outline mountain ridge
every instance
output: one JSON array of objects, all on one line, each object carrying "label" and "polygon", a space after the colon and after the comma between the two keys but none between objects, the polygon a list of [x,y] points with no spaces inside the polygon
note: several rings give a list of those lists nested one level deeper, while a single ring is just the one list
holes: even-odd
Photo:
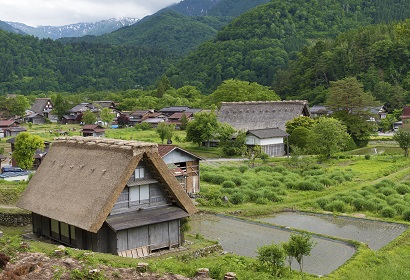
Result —
[{"label": "mountain ridge", "polygon": [[7,24],[16,29],[20,30],[26,34],[34,36],[40,38],[49,38],[54,40],[66,37],[81,37],[89,35],[97,36],[112,32],[119,29],[123,27],[129,26],[139,21],[139,19],[133,18],[122,18],[118,19],[112,18],[111,19],[94,22],[82,22],[60,26],[39,26],[35,27],[26,25],[22,23],[16,22],[6,22]]}]

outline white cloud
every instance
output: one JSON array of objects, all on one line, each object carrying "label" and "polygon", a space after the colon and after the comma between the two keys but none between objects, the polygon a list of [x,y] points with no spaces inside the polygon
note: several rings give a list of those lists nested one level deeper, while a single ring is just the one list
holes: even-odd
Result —
[{"label": "white cloud", "polygon": [[141,18],[147,15],[154,13],[160,9],[175,3],[181,2],[178,0],[0,0],[0,20],[5,21],[11,21],[24,23],[31,26],[46,25],[57,26],[80,22],[92,22],[106,19],[126,17]]}]

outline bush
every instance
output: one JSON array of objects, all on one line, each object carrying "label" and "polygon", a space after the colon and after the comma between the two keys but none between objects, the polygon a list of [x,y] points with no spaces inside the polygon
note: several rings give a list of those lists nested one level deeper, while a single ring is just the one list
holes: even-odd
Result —
[{"label": "bush", "polygon": [[406,205],[400,204],[395,204],[393,207],[397,213],[399,215],[400,215],[407,209]]},{"label": "bush", "polygon": [[326,205],[330,203],[330,200],[326,198],[318,198],[320,199],[316,200],[316,202],[319,207],[323,209],[325,209]]},{"label": "bush", "polygon": [[236,185],[233,181],[227,180],[229,181],[225,181],[222,183],[222,187],[225,188],[235,188],[236,186]]},{"label": "bush", "polygon": [[409,193],[410,193],[410,187],[408,185],[404,184],[398,184],[395,189],[396,189],[397,192],[402,195]]},{"label": "bush", "polygon": [[318,182],[313,181],[309,180],[304,180],[306,181],[300,181],[296,183],[295,188],[295,189],[302,190],[306,190],[321,191],[325,189],[323,185]]},{"label": "bush", "polygon": [[397,215],[397,213],[395,209],[389,206],[385,207],[381,210],[381,215],[386,218],[392,218]]},{"label": "bush", "polygon": [[396,190],[391,187],[384,187],[380,189],[379,192],[386,196],[387,196],[397,193]]},{"label": "bush", "polygon": [[265,205],[269,204],[270,202],[270,200],[265,197],[259,197],[255,202],[256,204]]},{"label": "bush", "polygon": [[238,168],[241,173],[243,173],[249,169],[249,167],[245,165],[241,165],[243,166],[239,166],[239,168]]},{"label": "bush", "polygon": [[406,209],[408,210],[404,210],[402,214],[402,216],[405,221],[409,221],[410,223],[410,209]]},{"label": "bush", "polygon": [[238,193],[233,194],[230,198],[230,202],[236,205],[241,204],[245,202],[246,202],[247,199],[245,194],[241,193],[238,192]]},{"label": "bush", "polygon": [[339,200],[335,200],[329,203],[325,206],[325,210],[335,212],[346,212],[347,208],[347,206],[343,201]]},{"label": "bush", "polygon": [[232,177],[231,179],[235,184],[237,186],[241,186],[242,184],[242,178],[238,176],[236,177]]},{"label": "bush", "polygon": [[362,198],[355,198],[357,199],[353,199],[352,204],[357,211],[361,211],[365,210],[366,200]]}]

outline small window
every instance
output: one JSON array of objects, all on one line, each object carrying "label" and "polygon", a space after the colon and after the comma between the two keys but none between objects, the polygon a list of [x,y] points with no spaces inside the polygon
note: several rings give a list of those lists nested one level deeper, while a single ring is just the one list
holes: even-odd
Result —
[{"label": "small window", "polygon": [[142,167],[140,167],[136,169],[135,172],[135,179],[143,179],[145,176],[144,168]]}]

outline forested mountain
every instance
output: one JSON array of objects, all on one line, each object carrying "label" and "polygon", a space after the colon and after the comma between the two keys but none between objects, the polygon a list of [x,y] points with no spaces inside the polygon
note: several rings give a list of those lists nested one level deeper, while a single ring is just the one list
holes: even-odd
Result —
[{"label": "forested mountain", "polygon": [[153,47],[160,48],[178,55],[186,55],[200,44],[206,41],[213,39],[217,32],[237,16],[261,4],[269,2],[269,0],[186,0],[159,11],[153,15],[145,17],[137,23],[129,27],[120,29],[114,32],[100,36],[89,36],[71,39],[65,38],[60,42],[78,42],[82,41],[91,42],[106,43],[118,45],[122,44],[139,45],[150,48]]},{"label": "forested mountain", "polygon": [[157,79],[169,65],[171,58],[161,50],[132,46],[114,46],[99,44],[82,43],[65,45],[50,39],[40,39],[30,36],[23,36],[10,33],[0,30],[0,94],[7,93],[20,93],[27,94],[40,91],[71,92],[103,90],[116,90],[143,87],[154,84]]},{"label": "forested mountain", "polygon": [[0,30],[2,30],[13,33],[18,34],[23,34],[21,35],[25,34],[24,32],[20,30],[15,28],[7,23],[3,21],[0,21]]},{"label": "forested mountain", "polygon": [[268,3],[271,0],[184,0],[179,3],[163,9],[159,13],[164,11],[171,10],[175,11],[182,14],[189,16],[219,16],[230,17],[234,18],[247,11],[257,6]]},{"label": "forested mountain", "polygon": [[172,84],[177,87],[184,84],[196,84],[205,92],[212,92],[223,80],[234,78],[255,82],[265,85],[271,85],[277,71],[287,67],[289,60],[295,58],[298,51],[320,39],[332,38],[347,30],[376,23],[400,20],[410,17],[410,1],[402,0],[346,0],[342,1],[326,0],[273,0],[269,3],[258,7],[238,17],[216,35],[216,40],[204,43],[177,65],[167,72]]},{"label": "forested mountain", "polygon": [[305,48],[299,55],[297,60],[290,64],[289,69],[280,73],[274,87],[277,93],[284,97],[309,100],[312,104],[325,102],[326,91],[331,81],[336,81],[348,77],[355,77],[364,85],[364,89],[369,92],[378,100],[385,104],[389,110],[400,109],[410,101],[410,19],[402,23],[383,25],[376,25],[364,27],[346,32],[340,35],[334,40],[319,41],[313,46]]},{"label": "forested mountain", "polygon": [[21,23],[15,22],[8,22],[8,24],[17,29],[22,31],[27,34],[35,36],[39,38],[45,38],[58,39],[64,37],[79,37],[89,35],[100,35],[112,32],[120,28],[131,25],[137,22],[139,19],[131,18],[116,19],[112,19],[106,20],[90,23],[79,23],[71,24],[63,26],[40,26],[34,27],[26,25]]},{"label": "forested mountain", "polygon": [[229,23],[222,18],[210,17],[191,17],[183,15],[174,11],[167,11],[162,13],[157,14],[145,18],[136,24],[102,36],[89,36],[72,39],[66,38],[59,40],[64,43],[71,42],[84,42],[100,43],[118,45],[136,45],[151,48],[161,48],[169,52],[180,54],[186,54],[203,42],[209,40],[213,39],[218,30],[224,25]]}]

